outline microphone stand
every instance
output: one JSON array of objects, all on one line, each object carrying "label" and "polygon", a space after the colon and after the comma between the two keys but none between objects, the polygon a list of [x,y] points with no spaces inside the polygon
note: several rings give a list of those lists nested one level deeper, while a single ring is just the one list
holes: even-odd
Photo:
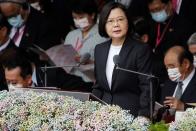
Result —
[{"label": "microphone stand", "polygon": [[45,63],[44,70],[44,86],[47,87],[47,65]]},{"label": "microphone stand", "polygon": [[43,67],[39,67],[42,69],[52,69],[57,68],[70,67],[78,67],[83,63],[80,63],[76,65],[71,65],[57,66],[46,66],[46,65]]},{"label": "microphone stand", "polygon": [[71,65],[57,66],[47,66],[47,65],[46,63],[44,67],[39,67],[43,70],[44,74],[44,86],[47,87],[47,70],[49,69],[53,69],[67,67],[79,67],[82,63],[81,62],[76,65]]},{"label": "microphone stand", "polygon": [[150,119],[153,123],[153,85],[152,78],[154,77],[148,77],[147,79],[149,80],[150,86]]},{"label": "microphone stand", "polygon": [[[89,53],[85,53],[82,57],[81,55],[80,62],[79,63],[75,65],[71,65],[57,66],[47,66],[46,63],[44,67],[40,67],[42,70],[43,68],[44,76],[44,80],[45,78],[44,82],[44,86],[47,87],[47,69],[53,69],[67,67],[78,67],[76,68],[80,67],[81,64],[83,64],[89,60],[91,56]],[[40,48],[35,45],[34,46],[35,46],[39,49]]]},{"label": "microphone stand", "polygon": [[150,120],[153,121],[153,85],[152,78],[159,78],[153,75],[146,74],[134,71],[125,69],[120,67],[119,67],[117,64],[116,69],[128,72],[141,75],[143,76],[147,76],[148,81],[149,79],[150,87]]}]

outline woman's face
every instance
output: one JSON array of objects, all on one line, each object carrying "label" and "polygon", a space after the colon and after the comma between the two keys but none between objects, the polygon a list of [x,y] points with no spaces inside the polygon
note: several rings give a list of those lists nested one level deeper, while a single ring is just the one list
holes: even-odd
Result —
[{"label": "woman's face", "polygon": [[82,14],[75,13],[73,12],[72,14],[74,22],[76,27],[81,29],[81,30],[85,32],[86,31],[87,31],[92,27],[94,23],[94,19],[95,15],[94,14],[90,15],[86,13],[82,13]]},{"label": "woman's face", "polygon": [[128,31],[128,21],[126,16],[125,15],[125,14],[122,9],[118,8],[114,8],[116,9],[112,9],[109,15],[105,26],[107,34],[108,34],[108,36],[114,40],[115,39],[124,39]]}]

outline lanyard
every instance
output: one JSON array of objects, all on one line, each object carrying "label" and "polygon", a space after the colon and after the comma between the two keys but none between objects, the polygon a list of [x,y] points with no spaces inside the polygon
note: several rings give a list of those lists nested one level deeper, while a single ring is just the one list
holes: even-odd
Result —
[{"label": "lanyard", "polygon": [[82,42],[81,42],[79,37],[78,37],[76,42],[75,45],[75,49],[78,53],[79,51],[82,47],[83,46]]},{"label": "lanyard", "polygon": [[173,17],[172,17],[164,28],[163,32],[161,33],[160,29],[161,31],[160,26],[161,26],[159,22],[157,28],[157,32],[156,43],[156,48],[159,44],[160,46],[160,44],[166,33],[167,29],[168,29],[170,24],[171,24],[171,22],[173,19]]}]

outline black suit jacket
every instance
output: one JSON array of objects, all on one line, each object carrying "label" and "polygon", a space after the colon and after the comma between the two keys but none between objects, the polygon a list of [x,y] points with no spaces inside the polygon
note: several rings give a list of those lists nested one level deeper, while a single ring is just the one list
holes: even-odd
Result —
[{"label": "black suit jacket", "polygon": [[[196,72],[193,77],[187,86],[187,87],[184,92],[183,95],[182,95],[180,100],[185,103],[196,103]],[[165,86],[161,88],[161,96],[160,103],[163,104],[163,100],[164,102],[166,96],[173,96],[175,89],[177,85],[177,83],[175,82],[171,82],[173,81],[169,80],[165,82]]]},{"label": "black suit jacket", "polygon": [[181,6],[180,9],[179,16],[183,18],[181,19],[186,19],[191,22],[193,23],[195,30],[196,28],[196,24],[195,26],[196,18],[196,14],[192,12],[196,12],[196,1],[194,0],[182,0]]},{"label": "black suit jacket", "polygon": [[[93,88],[93,94],[100,98],[104,101],[110,104],[113,104],[118,105],[124,109],[126,109],[130,110],[130,113],[136,116],[138,115],[149,116],[149,83],[146,77],[136,75],[136,74],[126,72],[118,70],[114,68],[112,79],[112,85],[111,89],[109,88],[106,76],[106,64],[111,43],[111,41],[108,41],[103,43],[96,46],[95,51],[95,66],[96,80],[96,84]],[[119,66],[127,69],[141,72],[145,73],[149,73],[151,70],[151,52],[147,45],[139,43],[131,38],[127,38],[124,44],[123,45],[119,55],[121,59],[119,65]]]},{"label": "black suit jacket", "polygon": [[[81,77],[80,77],[66,73],[62,68],[57,68],[55,69],[47,69],[46,73],[47,75],[47,87],[56,87],[62,89],[62,90],[79,91],[91,92],[92,91],[92,87],[93,83],[89,82],[84,82]],[[39,68],[36,68],[36,73],[37,85],[35,85],[39,87],[43,87],[45,86],[44,81],[45,83],[44,74],[45,76],[44,71]]]},{"label": "black suit jacket", "polygon": [[24,34],[23,35],[19,46],[25,48],[30,46],[33,44],[35,44],[42,48],[46,50],[47,49],[57,44],[60,44],[60,36],[58,36],[57,29],[54,24],[53,24],[51,20],[47,19],[46,18],[45,16],[38,11],[31,7],[30,9],[30,13],[27,20],[25,24]]},{"label": "black suit jacket", "polygon": [[8,87],[6,82],[4,70],[1,64],[0,65],[0,91],[4,90],[8,90]]}]

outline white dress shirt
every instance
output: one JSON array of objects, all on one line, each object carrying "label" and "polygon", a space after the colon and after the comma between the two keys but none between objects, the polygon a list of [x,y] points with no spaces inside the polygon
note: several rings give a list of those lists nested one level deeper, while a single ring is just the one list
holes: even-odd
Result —
[{"label": "white dress shirt", "polygon": [[[187,87],[189,83],[193,77],[195,73],[195,67],[190,74],[189,74],[187,78],[186,78],[181,82],[183,83],[182,88],[182,94],[183,94]],[[175,91],[173,95],[173,98],[175,96],[178,85],[177,84]]]},{"label": "white dress shirt", "polygon": [[177,0],[177,2],[176,13],[179,14],[182,2],[182,0]]},{"label": "white dress shirt", "polygon": [[120,51],[122,47],[122,45],[120,46],[115,46],[111,44],[108,56],[106,67],[106,75],[109,86],[111,88],[112,83],[112,79],[113,71],[115,65],[113,61],[113,57],[116,55],[119,55]]}]

